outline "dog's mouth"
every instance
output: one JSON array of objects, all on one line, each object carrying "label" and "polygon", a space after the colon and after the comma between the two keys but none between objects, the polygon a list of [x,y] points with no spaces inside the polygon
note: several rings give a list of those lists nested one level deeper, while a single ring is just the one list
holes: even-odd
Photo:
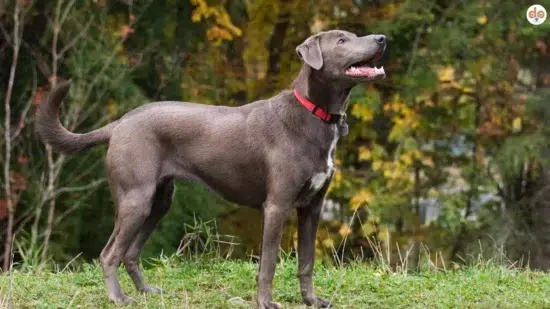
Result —
[{"label": "dog's mouth", "polygon": [[383,52],[379,51],[372,57],[366,60],[354,63],[345,70],[345,74],[348,76],[365,79],[371,80],[380,78],[385,76],[385,71],[383,66],[379,67],[375,65],[375,61],[379,60],[383,56]]}]

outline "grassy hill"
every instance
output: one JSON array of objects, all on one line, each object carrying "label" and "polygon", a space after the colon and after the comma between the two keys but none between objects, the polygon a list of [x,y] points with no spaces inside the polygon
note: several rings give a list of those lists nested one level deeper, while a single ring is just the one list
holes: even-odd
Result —
[{"label": "grassy hill", "polygon": [[[355,263],[344,267],[328,267],[316,265],[315,283],[318,294],[331,299],[336,308],[550,308],[550,276],[544,272],[508,268],[487,263],[470,266],[452,267],[452,271],[428,269],[420,272],[393,272],[382,266],[368,266]],[[126,272],[120,269],[123,290],[136,300],[132,308],[255,308],[255,277],[258,264],[242,261],[194,259],[190,261],[172,258],[158,261],[145,272],[150,282],[163,288],[167,294],[157,295],[141,295],[135,291]],[[38,274],[31,271],[15,271],[9,276],[0,276],[0,308],[116,308],[107,299],[101,271],[96,264],[86,264],[76,270],[49,271]],[[283,304],[284,308],[306,308],[301,302],[296,274],[296,260],[284,257],[278,265],[275,282],[274,299]]]}]

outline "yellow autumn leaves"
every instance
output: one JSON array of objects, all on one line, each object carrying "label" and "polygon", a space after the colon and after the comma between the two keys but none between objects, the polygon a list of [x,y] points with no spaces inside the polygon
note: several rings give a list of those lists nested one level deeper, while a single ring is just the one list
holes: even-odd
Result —
[{"label": "yellow autumn leaves", "polygon": [[210,6],[205,0],[191,0],[191,3],[196,6],[195,10],[193,11],[191,19],[195,23],[201,22],[203,20],[208,21],[212,24],[207,32],[207,39],[215,44],[219,44],[225,40],[233,40],[234,38],[242,35],[242,31],[232,23],[229,15],[223,5]]},{"label": "yellow autumn leaves", "polygon": [[482,15],[481,17],[480,15],[477,19],[478,24],[484,25],[487,24],[488,19],[486,15]]},{"label": "yellow autumn leaves", "polygon": [[355,211],[356,210],[361,207],[365,206],[369,204],[373,201],[373,195],[368,189],[364,188],[362,189],[361,189],[354,195],[350,201],[350,205],[351,209]]},{"label": "yellow autumn leaves", "polygon": [[416,129],[420,124],[421,118],[416,111],[403,100],[402,100],[398,94],[396,94],[391,102],[385,105],[384,106],[384,111],[392,116],[393,126],[388,138],[392,141],[398,141],[404,139],[408,135],[410,131]]}]

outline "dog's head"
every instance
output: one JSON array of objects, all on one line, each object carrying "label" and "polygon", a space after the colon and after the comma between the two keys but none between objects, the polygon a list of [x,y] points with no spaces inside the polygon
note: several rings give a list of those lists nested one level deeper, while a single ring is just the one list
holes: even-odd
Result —
[{"label": "dog's head", "polygon": [[384,78],[385,74],[383,66],[378,67],[376,61],[382,57],[386,47],[386,37],[383,35],[371,35],[360,37],[350,32],[338,30],[331,30],[333,31],[322,32],[310,37],[303,43],[296,48],[296,51],[305,64],[317,71],[316,73],[333,81],[353,84],[364,81],[372,81]]}]

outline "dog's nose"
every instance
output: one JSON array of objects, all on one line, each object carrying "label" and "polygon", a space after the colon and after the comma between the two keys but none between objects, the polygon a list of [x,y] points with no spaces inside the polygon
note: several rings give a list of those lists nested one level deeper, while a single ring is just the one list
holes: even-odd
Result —
[{"label": "dog's nose", "polygon": [[383,45],[386,43],[386,36],[384,35],[376,35],[375,34],[374,39],[378,44]]}]

